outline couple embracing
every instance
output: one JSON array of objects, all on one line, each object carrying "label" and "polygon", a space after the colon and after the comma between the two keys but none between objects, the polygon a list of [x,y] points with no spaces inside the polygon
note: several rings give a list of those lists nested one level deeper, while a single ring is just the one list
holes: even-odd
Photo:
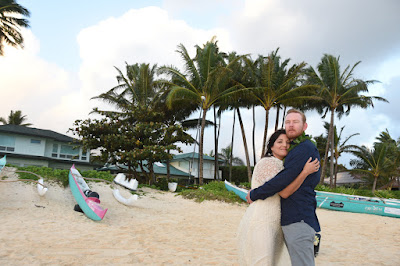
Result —
[{"label": "couple embracing", "polygon": [[320,179],[319,161],[320,157],[316,147],[304,132],[307,127],[306,118],[303,113],[292,108],[287,113],[285,120],[285,130],[278,130],[271,136],[268,142],[266,155],[255,166],[252,178],[251,189],[246,198],[250,204],[240,223],[238,232],[239,248],[239,261],[241,265],[314,265],[314,243],[315,233],[321,231],[315,211],[316,207],[315,191],[314,190]]}]

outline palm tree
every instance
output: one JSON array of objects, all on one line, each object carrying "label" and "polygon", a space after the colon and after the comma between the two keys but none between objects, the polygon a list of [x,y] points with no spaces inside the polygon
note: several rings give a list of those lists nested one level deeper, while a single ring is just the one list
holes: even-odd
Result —
[{"label": "palm tree", "polygon": [[[92,112],[101,114],[108,113],[113,113],[116,117],[123,118],[125,114],[136,108],[140,109],[143,114],[155,113],[157,104],[162,94],[159,85],[155,79],[157,65],[150,66],[149,64],[138,64],[130,65],[126,63],[126,77],[120,69],[116,68],[118,73],[117,77],[118,85],[106,92],[92,98],[93,99],[99,99],[112,105],[118,111],[102,111],[95,107]],[[150,182],[154,181],[153,164],[154,162],[147,160],[147,164],[149,171],[149,180]],[[128,166],[130,174],[136,167],[136,165],[128,165]],[[142,173],[147,176],[146,172],[143,167],[143,162],[138,165],[142,168]],[[130,121],[133,123],[136,121]]]},{"label": "palm tree", "polygon": [[387,169],[390,168],[390,164],[389,160],[386,160],[386,157],[388,149],[388,143],[384,143],[375,146],[372,150],[364,146],[355,146],[351,151],[352,154],[358,158],[350,160],[350,165],[355,167],[351,172],[359,174],[368,180],[372,180],[372,193],[376,192],[375,191],[378,179],[387,176]]},{"label": "palm tree", "polygon": [[171,89],[167,99],[167,104],[171,106],[175,105],[177,100],[181,101],[184,100],[191,103],[194,108],[200,109],[202,116],[200,132],[199,151],[199,184],[203,185],[203,154],[204,132],[207,111],[215,104],[230,96],[236,91],[239,86],[235,85],[228,87],[231,72],[229,63],[227,66],[224,60],[226,55],[219,51],[215,37],[202,47],[196,46],[196,54],[195,58],[191,58],[187,50],[184,45],[180,44],[177,51],[182,57],[185,63],[185,73],[183,73],[175,67],[160,67],[160,73],[171,75],[171,80],[167,82],[171,85]]},{"label": "palm tree", "polygon": [[[360,95],[368,92],[368,85],[375,83],[375,80],[369,80],[365,81],[360,79],[353,78],[353,72],[355,68],[360,62],[358,62],[351,67],[347,66],[343,72],[341,72],[339,61],[339,57],[335,57],[331,55],[325,54],[321,60],[317,67],[317,71],[311,67],[307,69],[308,79],[308,84],[316,85],[319,87],[318,100],[313,103],[310,102],[308,107],[316,110],[325,117],[328,112],[331,112],[330,125],[326,149],[324,157],[324,162],[321,175],[321,184],[324,178],[329,146],[331,144],[330,149],[332,155],[334,150],[334,137],[333,133],[334,123],[334,116],[337,112],[339,119],[345,114],[348,115],[352,107],[357,107],[366,108],[372,106],[373,108],[373,100],[388,102],[387,100],[381,97]],[[331,160],[330,168],[330,172],[333,176],[334,168],[333,160]]]},{"label": "palm tree", "polygon": [[[334,167],[334,176],[333,185],[332,183],[332,179],[330,179],[330,186],[336,187],[337,176],[338,168],[338,159],[342,153],[349,152],[350,152],[354,145],[346,145],[347,142],[353,137],[357,135],[361,135],[359,133],[355,133],[349,136],[342,142],[341,143],[342,137],[342,133],[345,126],[342,127],[339,134],[337,134],[336,126],[334,126],[334,160],[335,158]],[[329,131],[329,123],[325,122],[324,126],[327,131],[327,134]]]},{"label": "palm tree", "polygon": [[29,17],[30,13],[27,9],[20,5],[14,0],[0,0],[0,56],[3,56],[4,43],[15,47],[18,46],[23,47],[23,42],[24,40],[22,34],[19,32],[21,27],[29,28],[29,20],[19,17],[22,16]]},{"label": "palm tree", "polygon": [[229,145],[225,148],[221,149],[221,152],[219,153],[219,157],[224,161],[223,164],[225,166],[229,164],[230,162],[236,165],[244,165],[244,164],[243,160],[238,157],[233,157],[232,154],[232,149],[231,145]]},{"label": "palm tree", "polygon": [[298,91],[307,90],[311,87],[306,84],[302,86],[298,86],[299,79],[306,64],[303,62],[297,65],[294,65],[288,69],[288,65],[291,59],[287,59],[282,62],[280,56],[277,55],[279,48],[266,57],[260,55],[255,63],[249,60],[245,60],[248,66],[247,70],[249,73],[252,83],[250,89],[256,98],[266,111],[265,118],[265,126],[262,147],[262,155],[265,155],[265,146],[267,137],[269,117],[269,112],[271,108],[283,104],[293,102],[296,98],[300,98],[303,96],[298,94]]},{"label": "palm tree", "polygon": [[[250,158],[244,126],[240,110],[240,108],[244,107],[248,109],[259,103],[249,89],[245,89],[231,98],[222,105],[219,109],[228,110],[234,110],[234,119],[232,129],[232,137],[231,146],[233,151],[234,129],[236,114],[237,114],[239,124],[241,132],[245,156],[247,171],[248,179],[251,183],[252,173],[250,161]],[[251,81],[250,77],[251,73],[247,71],[247,66],[243,64],[242,59],[249,61],[251,59],[244,59],[244,57],[236,55],[236,53],[231,53],[228,58],[229,62],[233,62],[231,69],[233,70],[231,82],[233,86],[235,84],[240,84],[244,87],[250,87]],[[253,113],[253,133],[255,128],[254,117]],[[255,150],[253,140],[253,155]],[[230,168],[230,179],[231,177],[231,166]],[[233,164],[230,162],[230,166]]]},{"label": "palm tree", "polygon": [[92,98],[93,99],[99,99],[106,102],[123,111],[129,110],[131,106],[139,106],[144,108],[152,105],[158,98],[160,90],[155,79],[157,65],[150,66],[149,64],[138,64],[130,65],[126,63],[126,77],[120,69],[116,68],[119,75],[117,77],[118,85],[106,92]]},{"label": "palm tree", "polygon": [[398,180],[400,175],[400,169],[399,165],[400,159],[400,139],[399,137],[398,141],[394,140],[390,135],[388,130],[386,128],[386,131],[381,132],[379,136],[376,139],[379,141],[374,143],[375,146],[378,145],[385,143],[388,145],[388,149],[387,160],[390,162],[391,166],[388,170],[388,179],[386,184],[381,188],[379,189],[386,188],[391,188],[392,184]]},{"label": "palm tree", "polygon": [[26,126],[30,126],[33,124],[29,123],[23,123],[27,120],[26,115],[22,115],[22,112],[19,110],[15,111],[15,112],[11,110],[10,115],[9,115],[7,120],[4,118],[0,117],[0,122],[2,122],[4,124],[8,124]]}]

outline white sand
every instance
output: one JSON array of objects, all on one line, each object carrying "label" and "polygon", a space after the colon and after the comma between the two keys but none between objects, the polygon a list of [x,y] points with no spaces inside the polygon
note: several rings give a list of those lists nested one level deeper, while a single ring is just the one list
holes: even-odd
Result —
[{"label": "white sand", "polygon": [[[237,265],[236,229],[247,206],[210,201],[199,203],[185,199],[170,192],[163,192],[144,188],[145,195],[141,196],[134,206],[125,206],[116,201],[109,186],[96,183],[89,183],[92,189],[100,194],[101,205],[109,210],[102,221],[92,221],[83,214],[73,211],[75,201],[69,189],[53,185],[49,185],[49,190],[42,198],[38,195],[35,184],[26,184],[21,182],[11,183],[0,182],[0,265],[7,265],[152,265]],[[373,215],[339,212],[317,209],[323,231],[320,253],[316,260],[316,265],[400,265],[400,219]],[[120,189],[122,195],[128,196],[128,192]]]}]

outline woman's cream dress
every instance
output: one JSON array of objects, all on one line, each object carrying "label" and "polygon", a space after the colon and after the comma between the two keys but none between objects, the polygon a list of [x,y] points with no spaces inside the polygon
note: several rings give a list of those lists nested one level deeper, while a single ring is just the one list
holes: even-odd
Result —
[{"label": "woman's cream dress", "polygon": [[[264,200],[258,200],[252,203],[247,209],[240,223],[238,231],[239,253],[239,261],[240,265],[291,265],[290,258],[286,247],[284,243],[283,235],[280,222],[281,214],[280,196],[276,194]],[[262,185],[273,177],[283,169],[283,162],[272,156],[262,158],[256,165],[253,172],[251,187],[253,189]]]}]

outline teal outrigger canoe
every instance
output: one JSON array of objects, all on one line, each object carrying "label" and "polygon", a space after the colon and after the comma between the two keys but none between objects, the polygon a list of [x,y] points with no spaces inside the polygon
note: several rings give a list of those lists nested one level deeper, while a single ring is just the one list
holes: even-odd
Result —
[{"label": "teal outrigger canoe", "polygon": [[[334,193],[320,191],[316,191],[317,207],[331,210],[371,214],[400,218],[400,200],[392,199],[388,199],[372,198],[360,196]],[[225,181],[225,186],[228,191],[232,191],[242,199],[246,202],[246,197],[248,190],[238,187],[234,185],[227,181]]]},{"label": "teal outrigger canoe", "polygon": [[98,221],[103,219],[108,209],[103,209],[100,205],[100,199],[93,197],[87,197],[84,192],[90,189],[79,172],[73,165],[70,170],[69,175],[69,185],[72,193],[79,206],[86,216],[93,220]]},{"label": "teal outrigger canoe", "polygon": [[354,195],[341,194],[337,193],[328,192],[316,191],[317,207],[322,208],[333,210],[350,212],[359,213],[364,213],[392,217],[400,218],[400,201],[393,199],[386,199],[366,197]]},{"label": "teal outrigger canoe", "polygon": [[0,173],[1,171],[5,166],[6,164],[6,155],[4,155],[4,157],[0,159]]},{"label": "teal outrigger canoe", "polygon": [[241,188],[240,188],[225,180],[225,186],[228,191],[232,191],[233,192],[241,198],[242,200],[247,201],[246,198],[248,191],[248,190]]}]

